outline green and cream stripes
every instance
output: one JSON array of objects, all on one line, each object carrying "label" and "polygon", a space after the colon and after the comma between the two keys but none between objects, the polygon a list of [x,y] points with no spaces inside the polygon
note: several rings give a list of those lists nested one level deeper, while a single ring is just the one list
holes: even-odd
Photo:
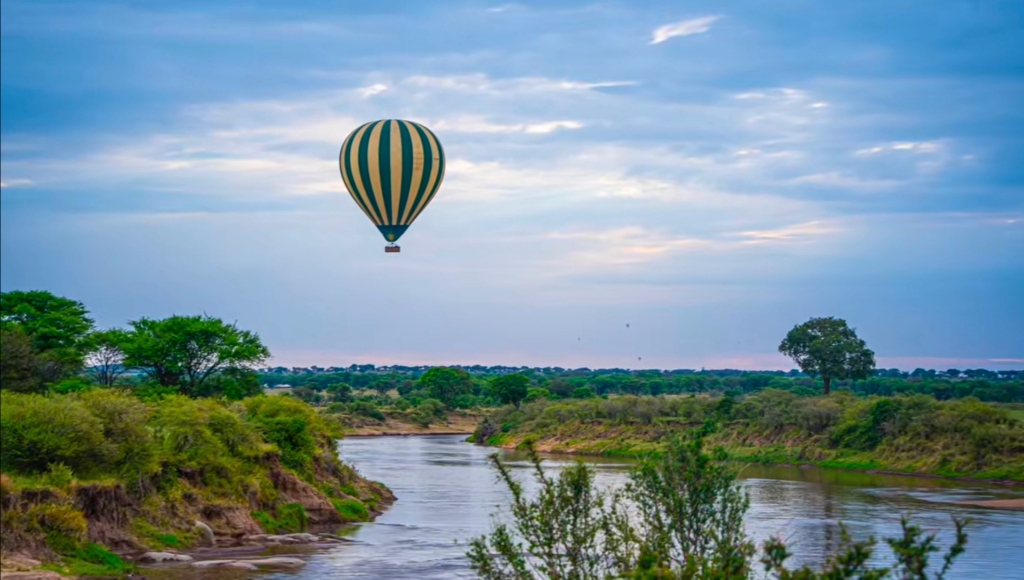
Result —
[{"label": "green and cream stripes", "polygon": [[379,120],[362,125],[350,134],[343,143],[339,159],[340,171],[346,187],[356,202],[389,242],[396,241],[432,200],[442,181],[445,167],[444,156],[440,143],[431,131],[417,123],[400,120]]}]

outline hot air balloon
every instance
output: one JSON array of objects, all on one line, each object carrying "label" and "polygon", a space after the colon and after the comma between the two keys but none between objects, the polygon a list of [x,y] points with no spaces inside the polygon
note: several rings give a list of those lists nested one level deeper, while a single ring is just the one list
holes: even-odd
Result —
[{"label": "hot air balloon", "polygon": [[389,243],[385,248],[386,253],[399,252],[400,248],[395,243],[430,202],[439,189],[445,169],[444,153],[439,141],[431,131],[418,123],[394,119],[373,121],[360,126],[345,139],[339,155],[339,166],[346,188],[362,211],[367,215]]}]

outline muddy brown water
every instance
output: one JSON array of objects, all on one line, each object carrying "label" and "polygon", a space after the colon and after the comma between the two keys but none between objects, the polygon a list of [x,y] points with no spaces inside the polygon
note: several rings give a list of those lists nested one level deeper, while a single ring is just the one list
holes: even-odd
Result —
[{"label": "muddy brown water", "polygon": [[[355,542],[313,551],[285,550],[300,554],[309,562],[301,570],[260,574],[266,580],[393,579],[428,579],[473,578],[465,553],[468,539],[488,532],[492,513],[509,498],[486,459],[496,450],[464,443],[465,435],[449,436],[363,437],[340,441],[339,452],[364,475],[389,485],[399,500],[375,522],[353,526],[341,532]],[[953,580],[1019,580],[1024,578],[1024,512],[972,507],[957,502],[1023,498],[1024,490],[940,480],[809,468],[745,466],[740,474],[752,500],[745,522],[749,533],[759,541],[773,535],[783,536],[794,555],[789,564],[820,564],[839,542],[839,522],[843,522],[855,538],[894,536],[899,531],[900,515],[908,515],[927,530],[939,531],[943,548],[951,539],[951,516],[971,518],[969,546],[948,577]],[[601,485],[622,485],[631,462],[619,460],[588,459],[595,467]],[[152,578],[227,580],[247,575],[214,569],[197,574],[193,568],[146,574]],[[527,461],[515,452],[500,451],[525,483],[530,481]],[[573,458],[548,456],[548,465],[555,469]]]}]

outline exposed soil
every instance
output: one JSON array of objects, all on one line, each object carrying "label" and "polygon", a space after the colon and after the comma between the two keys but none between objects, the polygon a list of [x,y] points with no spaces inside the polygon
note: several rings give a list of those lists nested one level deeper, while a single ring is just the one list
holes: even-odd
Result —
[{"label": "exposed soil", "polygon": [[1024,511],[1024,498],[1016,498],[1014,499],[977,500],[954,502],[960,505],[987,508],[998,509],[1019,510]]},{"label": "exposed soil", "polygon": [[442,422],[433,423],[425,428],[417,424],[400,421],[390,417],[383,423],[372,421],[350,427],[345,435],[349,436],[416,435],[449,435],[472,434],[483,416],[474,414],[452,413]]}]

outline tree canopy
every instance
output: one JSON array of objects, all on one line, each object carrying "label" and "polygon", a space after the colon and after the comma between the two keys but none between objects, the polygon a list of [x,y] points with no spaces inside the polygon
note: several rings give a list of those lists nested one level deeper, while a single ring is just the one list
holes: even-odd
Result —
[{"label": "tree canopy", "polygon": [[40,351],[63,349],[80,350],[83,346],[83,341],[93,327],[93,321],[87,316],[88,312],[82,303],[44,291],[12,291],[0,294],[0,320],[4,328],[19,327],[31,340],[34,348]]},{"label": "tree canopy", "polygon": [[469,374],[462,370],[445,367],[436,367],[427,371],[419,380],[420,387],[426,390],[432,398],[438,399],[448,407],[452,407],[458,396],[472,393],[473,387]]},{"label": "tree canopy", "polygon": [[[5,348],[4,377],[6,382],[17,383],[17,389],[40,388],[46,384],[74,375],[82,368],[84,356],[88,349],[88,336],[94,322],[87,316],[88,312],[82,303],[44,291],[12,291],[0,293],[0,328],[4,330],[3,339],[12,343],[10,348]],[[23,347],[26,339],[30,350],[26,351]]]},{"label": "tree canopy", "polygon": [[793,328],[779,346],[779,351],[793,359],[802,371],[813,377],[818,375],[822,378],[824,393],[828,395],[832,379],[865,379],[873,373],[875,365],[874,352],[866,347],[866,343],[858,337],[854,329],[850,328],[845,320],[831,317],[814,318]]},{"label": "tree canopy", "polygon": [[531,379],[520,373],[497,376],[490,383],[492,395],[504,404],[511,404],[518,408],[527,395]]},{"label": "tree canopy", "polygon": [[143,369],[162,385],[176,387],[184,394],[195,396],[202,393],[204,384],[213,376],[231,370],[247,370],[268,358],[270,353],[257,334],[240,329],[217,318],[204,315],[190,316],[174,316],[160,320],[144,318],[131,322],[132,331],[124,344],[125,364]]}]

